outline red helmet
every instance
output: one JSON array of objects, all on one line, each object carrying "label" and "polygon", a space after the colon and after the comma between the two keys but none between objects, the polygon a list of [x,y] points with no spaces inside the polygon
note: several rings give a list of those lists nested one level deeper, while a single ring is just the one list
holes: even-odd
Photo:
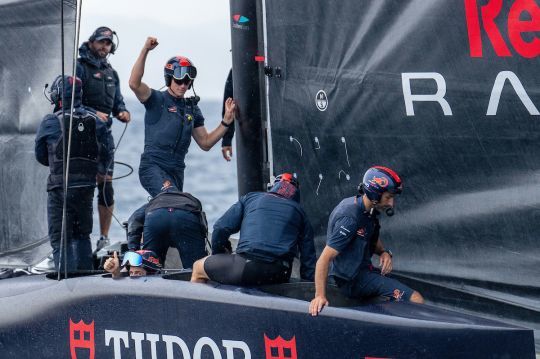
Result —
[{"label": "red helmet", "polygon": [[193,63],[187,58],[182,56],[176,56],[169,59],[165,65],[164,70],[164,75],[166,86],[169,87],[173,78],[180,80],[184,79],[186,76],[193,81],[197,75],[197,70]]},{"label": "red helmet", "polygon": [[395,194],[401,194],[403,187],[402,182],[397,173],[390,168],[379,166],[375,166],[368,169],[365,173],[362,182],[359,187],[359,192],[365,194],[372,201],[380,201],[383,193],[388,192]]},{"label": "red helmet", "polygon": [[292,184],[297,188],[299,188],[299,183],[297,179],[293,174],[289,173],[282,173],[275,178],[274,183],[275,184],[276,184],[283,181],[288,182]]}]

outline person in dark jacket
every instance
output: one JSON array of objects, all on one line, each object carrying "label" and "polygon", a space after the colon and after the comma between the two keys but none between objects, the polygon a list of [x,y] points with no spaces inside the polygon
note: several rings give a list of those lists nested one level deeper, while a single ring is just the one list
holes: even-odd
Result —
[{"label": "person in dark jacket", "polygon": [[[44,117],[40,125],[35,142],[35,155],[38,162],[50,168],[50,174],[47,181],[48,201],[48,230],[56,269],[63,268],[64,259],[60,262],[60,249],[64,195],[64,167],[69,137],[64,138],[63,133],[69,133],[69,120],[71,116],[71,108],[72,88],[75,83],[75,92],[72,121],[68,184],[66,197],[67,201],[66,227],[67,264],[68,270],[83,269],[92,269],[92,255],[90,239],[92,228],[92,202],[99,160],[108,160],[111,156],[108,142],[107,127],[95,114],[81,105],[81,82],[78,78],[58,76],[53,83],[49,93],[55,112]],[[64,99],[62,104],[62,91]]]},{"label": "person in dark jacket", "polygon": [[184,160],[193,137],[201,149],[208,151],[221,139],[234,120],[235,103],[232,97],[226,100],[224,117],[220,124],[212,131],[208,133],[204,125],[204,118],[197,104],[199,98],[195,97],[185,98],[185,92],[192,88],[197,74],[196,68],[188,58],[181,56],[174,56],[165,63],[164,74],[167,90],[161,92],[150,88],[142,81],[147,54],[159,44],[155,37],[148,37],[138,58],[133,67],[129,82],[130,87],[146,108],[145,121],[145,145],[139,168],[139,176],[141,184],[151,196],[156,196],[160,191],[165,181],[170,181],[178,190],[183,191],[184,173],[185,164]]},{"label": "person in dark jacket", "polygon": [[[97,115],[108,127],[109,142],[112,151],[114,147],[114,140],[110,129],[112,125],[112,116],[125,123],[130,122],[130,114],[127,110],[121,93],[119,77],[117,73],[112,67],[108,60],[108,56],[116,51],[116,45],[113,41],[113,37],[116,33],[107,27],[103,26],[96,29],[87,42],[83,43],[79,49],[79,56],[77,64],[77,76],[83,81],[83,96],[82,101],[83,105],[95,109]],[[97,181],[98,185],[98,209],[100,224],[100,231],[101,237],[97,243],[98,249],[104,247],[109,243],[108,234],[110,229],[114,204],[114,190],[112,186],[112,181],[114,166],[114,156],[109,158],[107,162],[100,161],[98,169]]]},{"label": "person in dark jacket", "polygon": [[[393,215],[394,197],[402,192],[402,182],[397,173],[387,167],[375,166],[368,169],[364,175],[362,183],[359,187],[359,195],[343,199],[333,210],[329,218],[327,233],[327,243],[317,262],[315,280],[315,297],[310,304],[309,312],[315,317],[329,303],[326,297],[326,286],[328,274],[333,277],[341,292],[348,297],[359,298],[382,296],[398,301],[407,300],[418,303],[423,303],[423,297],[417,292],[388,275],[392,269],[392,252],[384,246],[379,236],[379,223],[377,216],[382,210],[389,216]],[[373,254],[379,255],[379,261],[380,269],[376,269],[372,264],[371,258]]]},{"label": "person in dark jacket", "polygon": [[[212,238],[212,255],[194,263],[191,281],[202,283],[210,280],[225,284],[238,285],[255,285],[287,282],[290,278],[294,258],[300,253],[300,275],[302,279],[313,281],[316,258],[312,228],[299,202],[300,193],[296,179],[288,172],[276,177],[274,184],[268,193],[252,192],[242,197],[215,223]],[[240,238],[235,254],[231,254],[230,234],[240,232]]]},{"label": "person in dark jacket", "polygon": [[207,227],[205,215],[200,201],[189,193],[181,192],[169,182],[166,182],[162,191],[149,202],[136,210],[128,220],[128,249],[133,250],[144,249],[154,251],[164,264],[168,247],[175,247],[179,252],[183,268],[192,268],[195,261],[206,256]]}]

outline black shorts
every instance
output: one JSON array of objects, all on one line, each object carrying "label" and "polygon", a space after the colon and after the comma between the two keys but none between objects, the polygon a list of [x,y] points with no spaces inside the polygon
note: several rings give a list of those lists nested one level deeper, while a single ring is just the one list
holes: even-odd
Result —
[{"label": "black shorts", "polygon": [[224,284],[243,286],[249,286],[267,284],[283,283],[289,281],[292,266],[280,261],[270,262],[246,258],[244,254],[218,254],[209,256],[204,263],[204,269],[210,280]]}]

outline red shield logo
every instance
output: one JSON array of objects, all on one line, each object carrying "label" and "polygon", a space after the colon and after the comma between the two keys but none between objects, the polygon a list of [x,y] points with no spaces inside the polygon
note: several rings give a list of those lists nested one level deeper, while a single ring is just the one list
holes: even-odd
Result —
[{"label": "red shield logo", "polygon": [[77,355],[76,350],[77,348],[89,350],[89,359],[95,359],[95,351],[94,328],[94,320],[89,324],[85,324],[82,319],[79,322],[75,323],[70,318],[69,322],[71,359],[77,359]]},{"label": "red shield logo", "polygon": [[294,336],[288,341],[279,336],[272,340],[270,339],[264,334],[266,354],[266,359],[297,359],[296,343],[295,336]]}]

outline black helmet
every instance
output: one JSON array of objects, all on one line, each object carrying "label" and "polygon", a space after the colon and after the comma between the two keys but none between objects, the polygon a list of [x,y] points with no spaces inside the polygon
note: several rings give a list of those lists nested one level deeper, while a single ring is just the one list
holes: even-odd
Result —
[{"label": "black helmet", "polygon": [[[64,98],[65,104],[64,108],[71,104],[72,91],[74,82],[75,80],[75,92],[74,103],[75,107],[81,106],[80,105],[82,97],[82,81],[77,77],[73,77],[65,75],[63,79],[61,74],[60,76],[59,74],[53,82],[49,91],[49,96],[51,103],[57,108],[62,108],[62,92],[64,92]],[[64,89],[64,83],[68,84]]]}]

